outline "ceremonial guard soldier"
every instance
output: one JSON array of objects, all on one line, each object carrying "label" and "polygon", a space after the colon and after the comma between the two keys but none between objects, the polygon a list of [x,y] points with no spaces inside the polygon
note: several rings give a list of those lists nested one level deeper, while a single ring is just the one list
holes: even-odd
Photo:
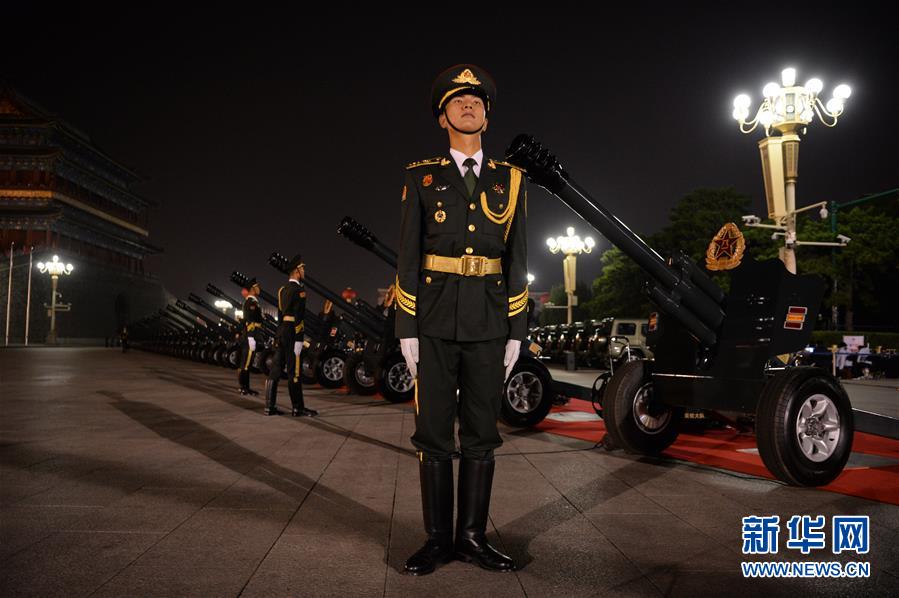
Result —
[{"label": "ceremonial guard soldier", "polygon": [[278,317],[279,323],[271,368],[265,387],[265,415],[281,414],[276,405],[278,385],[282,371],[286,368],[288,379],[288,387],[292,408],[291,414],[295,417],[313,417],[319,414],[316,411],[305,407],[301,378],[301,356],[304,340],[304,321],[306,294],[303,282],[304,274],[304,264],[299,253],[288,264],[289,281],[278,290]]},{"label": "ceremonial guard soldier", "polygon": [[[496,97],[495,86],[489,74],[475,65],[457,65],[440,74],[432,88],[432,110],[440,126],[449,133],[449,155],[408,165],[401,200],[401,234],[396,285],[396,333],[411,374],[416,377],[415,398],[416,430],[411,439],[418,452],[426,544],[405,562],[406,573],[425,575],[454,557],[475,562],[486,569],[506,571],[514,569],[514,561],[488,544],[485,537],[494,469],[494,450],[503,444],[497,429],[503,383],[517,360],[520,346],[527,336],[526,184],[521,171],[508,163],[485,158],[480,143]],[[453,456],[457,451],[454,435],[454,419],[459,413],[459,445],[458,518],[453,538]]]},{"label": "ceremonial guard soldier", "polygon": [[251,278],[243,288],[248,292],[242,307],[243,313],[239,367],[238,372],[239,390],[241,395],[258,395],[258,392],[250,389],[250,376],[249,369],[252,363],[253,355],[256,350],[257,343],[262,341],[261,333],[263,318],[263,313],[258,299],[261,289],[255,278]]}]

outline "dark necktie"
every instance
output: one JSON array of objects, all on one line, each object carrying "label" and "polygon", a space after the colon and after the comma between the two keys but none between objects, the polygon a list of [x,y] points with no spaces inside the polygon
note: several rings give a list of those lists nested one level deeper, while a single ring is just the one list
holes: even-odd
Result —
[{"label": "dark necktie", "polygon": [[471,158],[466,158],[462,165],[468,168],[463,178],[470,197],[474,193],[475,188],[477,181],[477,177],[474,171],[474,167],[477,163],[475,159]]}]

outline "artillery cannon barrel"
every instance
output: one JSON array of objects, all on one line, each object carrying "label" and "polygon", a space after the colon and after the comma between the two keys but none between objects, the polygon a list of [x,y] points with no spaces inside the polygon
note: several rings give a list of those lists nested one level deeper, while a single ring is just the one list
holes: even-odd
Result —
[{"label": "artillery cannon barrel", "polygon": [[200,325],[196,320],[195,316],[177,304],[180,302],[183,306],[184,304],[179,300],[177,300],[175,305],[167,305],[166,307],[170,312],[183,319],[189,321],[193,325],[192,332],[203,336],[210,337],[212,334],[208,327]]},{"label": "artillery cannon barrel", "polygon": [[[192,331],[192,328],[170,310],[166,311],[167,310],[160,310],[160,315],[164,318],[181,334],[186,334]],[[171,306],[166,306],[167,309]]]},{"label": "artillery cannon barrel", "polygon": [[[529,180],[549,191],[638,264],[658,285],[667,290],[668,300],[658,306],[677,319],[705,344],[710,346],[716,343],[718,330],[724,318],[724,312],[721,306],[700,289],[691,276],[668,266],[664,259],[621,221],[604,207],[597,202],[564,171],[554,156],[531,137],[526,135],[518,135],[507,150],[507,161],[526,170]],[[694,315],[692,319],[683,315],[684,310],[677,300],[678,296]],[[697,328],[695,324],[697,319],[703,324],[703,328]],[[656,286],[656,296],[664,292]]]},{"label": "artillery cannon barrel", "polygon": [[[217,309],[206,301],[194,293],[190,293],[188,297],[189,300],[210,312],[226,322],[233,327],[237,327],[238,323],[237,321],[221,311]],[[221,325],[218,321],[216,325]]]},{"label": "artillery cannon barrel", "polygon": [[[345,321],[367,337],[374,339],[381,338],[381,334],[377,332],[378,328],[383,326],[371,321],[367,314],[359,308],[348,303],[341,297],[307,274],[304,277],[304,282],[309,289],[332,302],[334,306],[345,312]],[[278,252],[274,252],[270,255],[269,264],[284,274],[286,267],[286,258]]]},{"label": "artillery cannon barrel", "polygon": [[358,308],[348,303],[341,297],[314,279],[310,279],[308,275],[303,278],[306,286],[321,296],[330,300],[335,307],[341,309],[345,314],[345,319],[348,323],[366,336],[373,339],[381,337],[376,331],[378,326],[368,320],[365,313]]},{"label": "artillery cannon barrel", "polygon": [[346,216],[337,227],[337,232],[359,246],[371,252],[384,261],[392,268],[396,270],[398,256],[394,250],[382,242],[365,227],[350,216]]},{"label": "artillery cannon barrel", "polygon": [[[221,322],[212,319],[194,309],[180,300],[175,303],[179,308],[204,321],[207,325],[207,329],[210,334],[216,334],[222,339],[227,338],[230,334],[230,328]],[[194,295],[192,293],[189,298]]]},{"label": "artillery cannon barrel", "polygon": [[180,334],[185,331],[179,326],[170,321],[169,317],[165,317],[160,313],[156,313],[153,318],[153,324],[156,329],[162,329],[162,332],[169,333],[174,332]]}]

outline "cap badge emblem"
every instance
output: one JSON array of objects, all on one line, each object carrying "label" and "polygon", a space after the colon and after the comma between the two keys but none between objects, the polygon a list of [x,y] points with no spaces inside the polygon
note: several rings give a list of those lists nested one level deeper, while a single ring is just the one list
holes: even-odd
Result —
[{"label": "cap badge emblem", "polygon": [[481,85],[481,83],[470,69],[466,68],[455,78],[451,81],[454,83],[462,84]]}]

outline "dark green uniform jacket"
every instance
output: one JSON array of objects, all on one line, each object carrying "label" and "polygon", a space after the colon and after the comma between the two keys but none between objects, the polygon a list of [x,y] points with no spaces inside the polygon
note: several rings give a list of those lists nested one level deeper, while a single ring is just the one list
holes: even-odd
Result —
[{"label": "dark green uniform jacket", "polygon": [[[286,316],[293,319],[292,323],[295,334],[300,335],[297,340],[302,340],[302,334],[304,329],[303,318],[305,314],[306,292],[303,284],[292,280],[280,288],[278,294],[278,313],[279,325],[289,328],[284,319]],[[293,347],[287,347],[286,350],[292,351]]]},{"label": "dark green uniform jacket", "polygon": [[[445,158],[437,158],[408,165],[401,203],[402,214],[400,248],[398,258],[396,336],[409,339],[421,335],[456,341],[480,341],[504,337],[524,341],[527,335],[527,297],[526,232],[527,199],[526,182],[521,170],[502,162],[485,159],[474,193],[470,197],[455,161]],[[502,273],[479,276],[464,276],[423,269],[423,257],[428,254],[457,258],[468,255],[502,259]]]},{"label": "dark green uniform jacket", "polygon": [[243,306],[243,312],[244,332],[248,337],[252,337],[258,341],[261,339],[263,317],[261,307],[258,300],[255,296],[248,295],[245,300]]}]

